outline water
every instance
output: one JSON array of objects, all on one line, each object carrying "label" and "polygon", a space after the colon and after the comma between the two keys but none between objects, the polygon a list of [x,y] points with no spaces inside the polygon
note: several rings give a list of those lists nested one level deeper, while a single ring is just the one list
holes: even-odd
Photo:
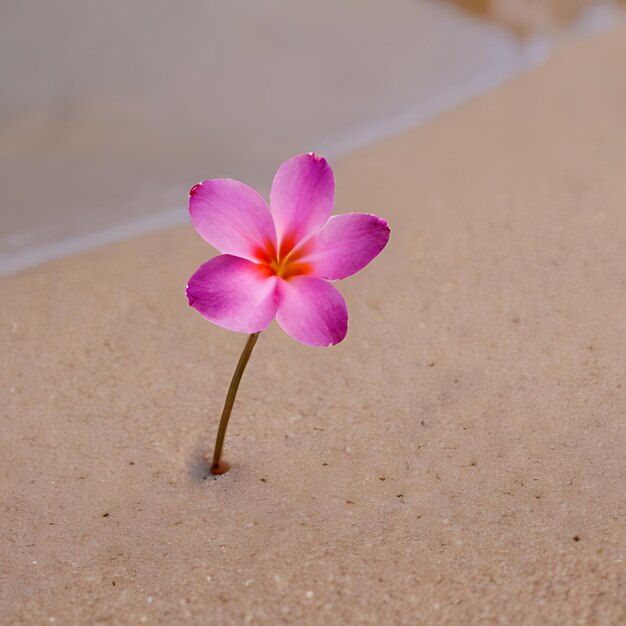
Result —
[{"label": "water", "polygon": [[279,163],[297,152],[314,151],[334,159],[377,140],[422,123],[491,88],[546,57],[551,46],[545,38],[519,40],[512,32],[495,24],[472,19],[448,4],[391,0],[383,4],[374,0],[301,3],[279,0],[263,3],[209,3],[197,0],[180,5],[156,6],[146,1],[97,3],[63,0],[52,5],[24,2],[6,3],[0,23],[0,55],[3,59],[0,87],[0,180],[3,192],[0,240],[0,274],[14,272],[64,255],[78,253],[121,239],[187,222],[187,190],[200,179],[224,176],[240,178],[265,192]]}]

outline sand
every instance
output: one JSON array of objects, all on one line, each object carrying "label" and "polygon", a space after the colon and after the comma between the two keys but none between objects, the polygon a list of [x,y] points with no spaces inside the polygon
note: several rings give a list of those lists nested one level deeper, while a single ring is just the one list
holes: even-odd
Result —
[{"label": "sand", "polygon": [[185,280],[212,252],[189,226],[133,240],[2,279],[0,298],[2,378],[0,613],[2,624],[246,624],[479,624],[621,624],[626,620],[624,553],[626,370],[626,151],[626,29],[562,49],[548,64],[428,125],[374,146],[336,164],[338,212],[365,210],[387,217],[393,230],[389,248],[364,272],[340,284],[351,313],[348,339],[334,349],[313,349],[297,344],[274,326],[261,335],[242,384],[225,448],[233,470],[218,478],[209,477],[200,457],[212,441],[227,386],[245,337],[211,326],[185,304]]},{"label": "sand", "polygon": [[489,18],[508,26],[521,36],[527,36],[532,33],[545,32],[558,27],[571,24],[582,18],[583,22],[590,17],[592,21],[598,18],[603,20],[614,11],[617,7],[626,6],[626,0],[614,0],[607,2],[600,0],[542,0],[531,2],[527,0],[450,0],[455,4],[472,14]]}]

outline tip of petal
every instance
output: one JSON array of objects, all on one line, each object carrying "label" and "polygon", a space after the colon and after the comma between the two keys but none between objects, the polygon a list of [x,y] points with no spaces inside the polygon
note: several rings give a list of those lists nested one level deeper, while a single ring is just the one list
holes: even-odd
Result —
[{"label": "tip of petal", "polygon": [[314,152],[309,152],[308,155],[312,157],[316,160],[319,161],[323,160],[323,157],[322,157],[318,155]]},{"label": "tip of petal", "polygon": [[387,221],[383,218],[372,214],[368,214],[375,218],[380,226],[386,231],[388,236],[390,236],[389,235],[391,231],[390,227]]},{"label": "tip of petal", "polygon": [[390,230],[390,228],[387,221],[383,218],[372,214],[368,214],[375,218],[381,226],[387,230]]},{"label": "tip of petal", "polygon": [[193,306],[195,302],[195,298],[193,296],[190,292],[190,287],[188,283],[185,291],[189,306]]}]

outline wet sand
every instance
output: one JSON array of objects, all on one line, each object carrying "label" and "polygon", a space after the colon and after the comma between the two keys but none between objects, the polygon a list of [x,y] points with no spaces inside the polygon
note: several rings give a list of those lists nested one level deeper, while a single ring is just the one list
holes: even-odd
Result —
[{"label": "wet sand", "polygon": [[0,620],[3,624],[251,623],[266,624],[416,623],[619,624],[626,620],[624,562],[626,367],[626,152],[625,28],[563,49],[545,65],[429,125],[371,147],[335,165],[338,184],[336,211],[370,211],[387,217],[393,231],[389,247],[366,271],[340,284],[351,312],[348,339],[334,349],[310,349],[295,343],[274,326],[262,334],[243,381],[225,448],[233,469],[219,478],[209,477],[200,457],[212,441],[226,389],[245,337],[211,326],[185,304],[185,280],[212,253],[189,226],[132,240],[0,280],[0,351],[3,361],[1,449]]}]

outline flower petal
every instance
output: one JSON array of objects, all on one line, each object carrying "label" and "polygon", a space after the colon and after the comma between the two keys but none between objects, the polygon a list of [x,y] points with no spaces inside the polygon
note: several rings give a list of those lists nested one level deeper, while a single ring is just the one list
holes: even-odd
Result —
[{"label": "flower petal", "polygon": [[187,288],[188,303],[208,320],[224,328],[238,332],[253,333],[264,329],[271,323],[276,313],[275,292],[277,277],[269,277],[255,263],[235,256],[227,255],[220,255],[202,264],[190,279]]},{"label": "flower petal", "polygon": [[276,319],[281,328],[294,339],[311,346],[328,346],[336,344],[343,340],[347,332],[348,313],[343,297],[333,285],[319,278],[308,276],[298,276],[287,281],[279,279],[277,286],[278,308]]},{"label": "flower petal", "polygon": [[270,205],[281,247],[291,248],[307,236],[315,234],[327,221],[333,207],[335,185],[333,172],[325,159],[313,154],[302,154],[291,158],[282,164],[274,177],[270,194]]},{"label": "flower petal", "polygon": [[312,274],[325,279],[336,280],[345,278],[361,270],[379,254],[388,242],[390,230],[385,220],[374,215],[359,213],[351,213],[331,217],[311,243],[312,252],[301,260],[312,265]]},{"label": "flower petal", "polygon": [[276,234],[271,214],[265,200],[252,188],[239,181],[230,179],[212,179],[200,183],[192,188],[190,192],[189,207],[192,223],[199,234],[210,244],[222,252],[253,260],[258,257],[258,251],[267,249],[269,243],[276,247]]}]

